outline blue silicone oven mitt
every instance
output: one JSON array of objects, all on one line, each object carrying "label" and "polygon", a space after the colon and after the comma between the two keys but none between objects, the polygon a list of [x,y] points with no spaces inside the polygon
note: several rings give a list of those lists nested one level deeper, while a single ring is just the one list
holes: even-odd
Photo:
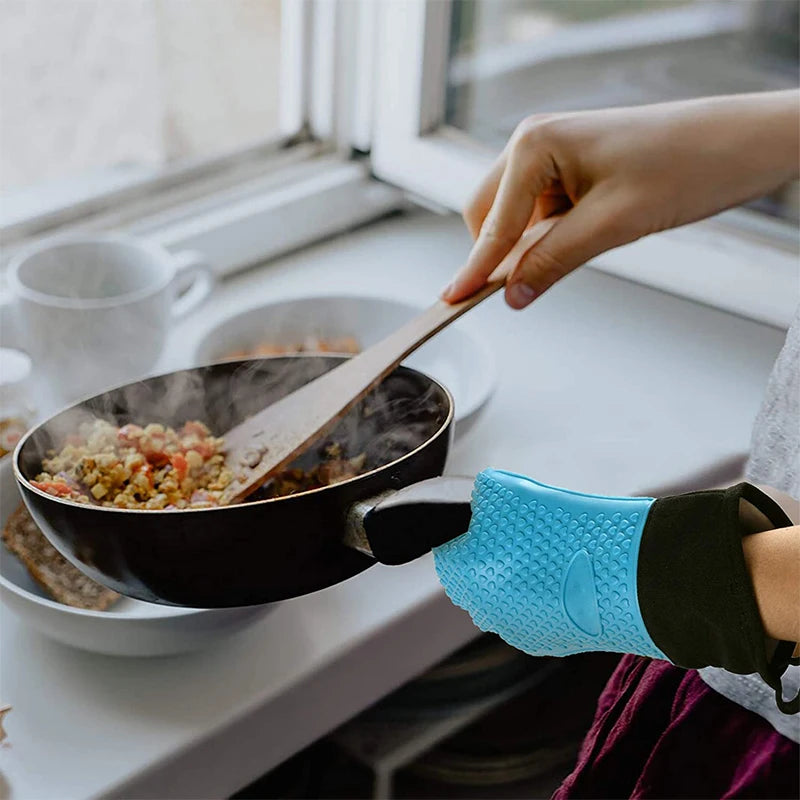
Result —
[{"label": "blue silicone oven mitt", "polygon": [[480,630],[495,632],[512,645],[532,655],[565,655],[594,650],[637,653],[665,658],[645,628],[637,597],[636,570],[641,535],[654,498],[601,497],[558,489],[520,475],[497,470],[485,470],[475,480],[470,527],[464,535],[433,549],[436,569],[446,593],[455,604],[467,610]]}]

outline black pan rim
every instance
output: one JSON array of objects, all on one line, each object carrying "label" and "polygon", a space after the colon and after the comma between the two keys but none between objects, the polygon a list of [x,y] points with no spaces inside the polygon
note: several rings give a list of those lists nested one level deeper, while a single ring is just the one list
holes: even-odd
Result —
[{"label": "black pan rim", "polygon": [[[171,516],[192,513],[230,511],[231,509],[250,508],[307,497],[338,487],[345,486],[378,473],[403,462],[431,444],[443,435],[449,435],[455,411],[454,399],[449,389],[434,378],[414,368],[401,365],[396,369],[402,369],[423,377],[442,391],[448,402],[447,415],[433,435],[404,455],[365,473],[325,486],[285,496],[216,507],[188,509],[133,509],[115,508],[74,502],[53,496],[35,487],[22,473],[19,467],[19,458],[26,441],[56,417],[96,397],[130,386],[140,381],[119,385],[66,406],[29,430],[18,442],[13,454],[13,472],[18,484],[26,490],[51,502],[95,512],[101,512]],[[340,358],[351,354],[323,353],[298,353],[289,355],[282,354],[254,359],[224,359],[210,363],[148,376],[142,380],[162,378],[173,374],[239,362],[266,361],[289,358]]]}]

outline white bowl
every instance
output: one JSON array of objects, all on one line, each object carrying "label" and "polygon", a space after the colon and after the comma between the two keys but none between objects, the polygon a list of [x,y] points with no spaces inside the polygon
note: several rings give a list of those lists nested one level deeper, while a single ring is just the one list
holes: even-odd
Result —
[{"label": "white bowl", "polygon": [[[7,609],[16,614],[25,625],[29,625],[48,637],[80,649],[118,656],[147,656],[166,655],[198,650],[250,625],[265,615],[274,605],[218,609],[190,609],[159,605],[123,597],[107,611],[94,611],[75,608],[51,600],[31,577],[22,563],[0,542],[0,598]],[[21,501],[9,456],[0,461],[0,525],[4,526],[7,519]]]},{"label": "white bowl", "polygon": [[[260,305],[238,313],[211,327],[200,339],[195,347],[192,358],[193,365],[212,363],[228,358],[231,352],[248,349],[263,341],[278,344],[296,344],[311,336],[327,339],[354,337],[362,348],[372,345],[422,311],[421,307],[398,301],[378,297],[343,295],[296,298]],[[439,333],[403,362],[448,386],[455,399],[455,419],[461,431],[490,397],[497,381],[493,354],[485,343],[456,323]]]}]

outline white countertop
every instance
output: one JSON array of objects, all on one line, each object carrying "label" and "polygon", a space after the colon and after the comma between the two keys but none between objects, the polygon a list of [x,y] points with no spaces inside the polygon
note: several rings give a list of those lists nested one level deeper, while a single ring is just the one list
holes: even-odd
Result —
[{"label": "white countertop", "polygon": [[[220,648],[198,654],[154,659],[123,659],[88,654],[53,643],[22,627],[9,612],[3,613],[0,635],[0,698],[15,707],[5,720],[9,743],[0,748],[0,798],[173,797],[221,797],[237,790],[471,638],[475,633],[466,615],[445,600],[428,557],[400,568],[377,567],[324,592],[279,604],[273,613]],[[470,474],[490,465],[520,471],[558,485],[605,493],[628,493],[667,482],[748,446],[750,429],[769,370],[783,340],[783,332],[586,269],[563,282],[525,312],[513,313],[494,297],[459,323],[487,338],[498,360],[499,386],[477,423],[454,446],[449,472]],[[390,219],[233,277],[220,286],[212,303],[176,328],[163,370],[182,365],[192,342],[212,324],[236,310],[280,297],[336,292],[380,295],[426,303],[448,279],[467,251],[468,239],[458,220],[423,213]]]}]

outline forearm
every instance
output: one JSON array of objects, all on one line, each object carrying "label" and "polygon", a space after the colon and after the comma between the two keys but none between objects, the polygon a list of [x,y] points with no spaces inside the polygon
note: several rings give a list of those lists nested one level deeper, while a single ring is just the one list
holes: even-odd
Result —
[{"label": "forearm", "polygon": [[767,635],[777,640],[800,641],[800,525],[743,536],[743,551],[764,628]]},{"label": "forearm", "polygon": [[[773,530],[767,518],[748,505],[744,503],[740,508],[741,520],[748,535],[743,536],[742,545],[745,562],[753,587],[760,616],[767,636],[776,640],[800,642],[800,525]],[[800,502],[785,493],[762,484],[757,487],[777,503],[793,523],[800,523]],[[800,643],[793,654],[800,655]],[[745,476],[741,475],[739,480],[746,480]]]},{"label": "forearm", "polygon": [[671,141],[679,161],[682,144],[690,152],[700,147],[705,153],[700,169],[711,179],[715,194],[724,200],[725,205],[738,204],[765,194],[800,175],[800,91],[786,91],[723,97],[687,103],[682,112],[668,119],[666,135],[676,137]]}]

